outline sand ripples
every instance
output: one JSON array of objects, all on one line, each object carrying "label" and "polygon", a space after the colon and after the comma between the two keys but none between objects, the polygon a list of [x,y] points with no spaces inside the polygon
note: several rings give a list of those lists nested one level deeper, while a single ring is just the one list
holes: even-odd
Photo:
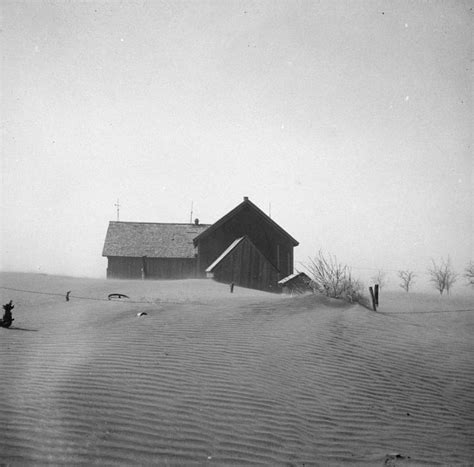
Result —
[{"label": "sand ripples", "polygon": [[2,362],[2,388],[8,396],[0,401],[0,417],[6,429],[1,443],[2,457],[10,461],[61,464],[82,463],[86,464],[233,465],[322,465],[346,463],[382,465],[387,452],[399,452],[417,464],[467,463],[473,458],[474,412],[471,389],[474,385],[473,349],[462,321],[453,321],[441,315],[429,318],[408,315],[397,318],[376,314],[358,307],[332,308],[320,305],[315,309],[307,299],[250,303],[245,301],[229,304],[216,302],[212,306],[192,304],[140,308],[149,314],[138,319],[135,309],[118,304],[97,304],[92,311],[76,309],[63,325],[56,310],[57,326],[40,328],[38,333],[2,333],[2,339],[8,343]]}]

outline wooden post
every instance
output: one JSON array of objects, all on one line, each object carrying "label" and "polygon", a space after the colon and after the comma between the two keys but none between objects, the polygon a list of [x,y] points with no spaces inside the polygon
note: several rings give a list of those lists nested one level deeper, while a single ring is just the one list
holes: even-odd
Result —
[{"label": "wooden post", "polygon": [[376,307],[376,303],[375,298],[373,287],[369,287],[369,290],[371,295],[373,310],[376,311],[377,311]]},{"label": "wooden post", "polygon": [[375,303],[377,307],[379,304],[379,285],[377,284],[376,283],[374,289],[375,299]]},{"label": "wooden post", "polygon": [[234,288],[234,284],[233,281],[230,285],[230,293],[233,293]]}]

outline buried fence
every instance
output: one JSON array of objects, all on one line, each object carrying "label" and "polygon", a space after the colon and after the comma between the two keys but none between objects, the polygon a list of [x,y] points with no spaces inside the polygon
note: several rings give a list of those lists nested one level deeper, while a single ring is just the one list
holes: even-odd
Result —
[{"label": "buried fence", "polygon": [[377,311],[377,307],[379,303],[379,285],[377,284],[376,283],[373,289],[373,287],[369,287],[369,291],[371,296],[373,310],[376,311]]},{"label": "buried fence", "polygon": [[63,298],[68,302],[72,299],[82,300],[103,301],[120,301],[125,298],[128,299],[123,303],[144,304],[148,304],[150,305],[158,303],[180,303],[182,302],[167,301],[162,301],[130,300],[128,296],[124,294],[120,293],[112,293],[108,294],[106,298],[96,297],[88,297],[84,296],[72,295],[70,290],[65,293],[43,292],[31,290],[0,286],[0,289],[33,294],[53,296],[57,296]]},{"label": "buried fence", "polygon": [[470,308],[465,309],[445,310],[435,310],[421,311],[399,312],[395,311],[385,312],[381,312],[376,309],[379,305],[379,288],[380,290],[379,284],[375,284],[374,287],[370,286],[369,289],[371,299],[372,309],[377,312],[387,315],[400,314],[406,315],[411,314],[436,313],[444,313],[467,312],[473,312],[474,309]]},{"label": "buried fence", "polygon": [[[103,298],[99,297],[92,297],[72,295],[70,290],[64,293],[46,292],[42,292],[33,290],[13,288],[12,287],[0,286],[0,289],[33,294],[53,296],[61,297],[68,302],[72,299],[82,300],[103,301],[115,301],[124,303],[135,304],[157,305],[158,304],[173,304],[196,303],[194,300],[183,300],[179,301],[173,300],[164,300],[158,299],[153,301],[147,300],[131,300],[127,295],[120,293],[112,293]],[[392,311],[388,312],[378,311],[377,308],[379,305],[379,292],[380,288],[378,284],[373,287],[369,287],[373,311],[386,315],[399,314],[406,314],[439,313],[472,312],[474,312],[473,308],[449,310],[436,310],[420,311],[400,312]],[[234,288],[234,284],[230,284],[230,292],[232,293]],[[362,303],[359,303],[363,306],[371,309]],[[121,299],[126,298],[126,300]]]}]

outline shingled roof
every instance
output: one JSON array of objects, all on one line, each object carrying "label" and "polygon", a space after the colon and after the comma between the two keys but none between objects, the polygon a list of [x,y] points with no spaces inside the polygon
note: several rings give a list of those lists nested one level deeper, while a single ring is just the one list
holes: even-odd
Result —
[{"label": "shingled roof", "polygon": [[139,257],[147,256],[151,258],[155,257],[164,258],[193,258],[196,252],[192,240],[210,226],[206,224],[149,223],[135,222],[119,222],[111,221],[108,228],[104,245],[102,256]]}]

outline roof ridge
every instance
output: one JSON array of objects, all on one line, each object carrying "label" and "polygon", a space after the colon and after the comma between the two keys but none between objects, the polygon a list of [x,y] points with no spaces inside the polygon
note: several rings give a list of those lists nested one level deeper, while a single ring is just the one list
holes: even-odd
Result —
[{"label": "roof ridge", "polygon": [[193,241],[196,246],[200,239],[214,231],[221,225],[233,216],[239,211],[245,207],[243,206],[248,206],[255,210],[265,221],[278,230],[284,235],[291,240],[294,246],[298,246],[299,242],[293,237],[284,229],[276,222],[263,211],[255,204],[246,197],[244,197],[244,201],[239,204],[226,214],[219,219],[208,228],[205,232],[201,232]]},{"label": "roof ridge", "polygon": [[109,224],[143,224],[164,225],[182,225],[198,227],[203,226],[209,226],[213,224],[205,224],[201,223],[197,224],[193,223],[189,223],[169,222],[156,222],[128,221],[109,221]]}]

